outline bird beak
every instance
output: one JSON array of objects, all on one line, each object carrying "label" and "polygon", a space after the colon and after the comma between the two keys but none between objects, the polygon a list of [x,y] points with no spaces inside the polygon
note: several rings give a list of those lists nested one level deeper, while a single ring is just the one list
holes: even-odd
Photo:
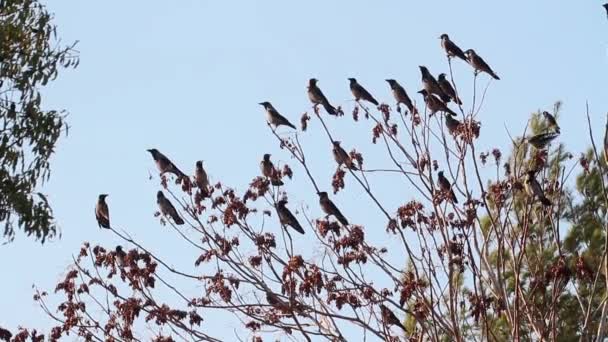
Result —
[{"label": "bird beak", "polygon": [[257,103],[260,105],[264,106],[264,103]]},{"label": "bird beak", "polygon": [[145,151],[147,151],[151,153],[152,153],[152,149],[148,149]]}]

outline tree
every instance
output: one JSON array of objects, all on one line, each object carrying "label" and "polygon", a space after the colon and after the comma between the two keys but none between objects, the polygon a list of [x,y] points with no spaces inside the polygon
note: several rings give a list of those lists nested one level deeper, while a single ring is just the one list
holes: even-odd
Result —
[{"label": "tree", "polygon": [[49,160],[62,133],[67,131],[64,111],[44,109],[40,89],[56,78],[60,69],[78,66],[78,59],[73,44],[64,48],[56,37],[56,28],[52,22],[52,16],[41,3],[35,0],[1,0],[0,5],[0,192],[0,222],[4,222],[4,237],[10,240],[14,238],[16,228],[20,228],[29,236],[33,236],[42,242],[56,234],[57,227],[54,221],[52,209],[43,193],[38,192],[38,188],[50,175]]}]

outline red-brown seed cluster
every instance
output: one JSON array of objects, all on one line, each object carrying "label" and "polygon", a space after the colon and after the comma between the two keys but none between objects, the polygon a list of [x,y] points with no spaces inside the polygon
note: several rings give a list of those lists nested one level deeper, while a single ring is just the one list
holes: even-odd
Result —
[{"label": "red-brown seed cluster", "polygon": [[338,168],[334,174],[332,180],[332,186],[334,194],[338,193],[341,189],[344,189],[345,185],[344,181],[345,171],[340,168]]},{"label": "red-brown seed cluster", "polygon": [[300,119],[301,127],[302,131],[306,131],[308,126],[308,122],[311,118],[306,111],[305,113],[303,113]]}]

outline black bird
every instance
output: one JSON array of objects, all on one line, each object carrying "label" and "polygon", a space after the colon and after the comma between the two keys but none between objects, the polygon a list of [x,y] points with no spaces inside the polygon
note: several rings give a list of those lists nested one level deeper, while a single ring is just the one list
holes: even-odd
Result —
[{"label": "black bird", "polygon": [[456,103],[460,105],[462,105],[462,101],[460,99],[456,94],[456,93],[449,80],[447,80],[446,75],[445,73],[442,73],[438,75],[438,83],[442,91]]},{"label": "black bird", "polygon": [[402,323],[393,312],[384,305],[380,303],[381,314],[383,323],[387,326],[395,325],[407,332],[406,328],[404,327]]},{"label": "black bird", "polygon": [[359,84],[355,78],[349,78],[350,84],[350,89],[356,101],[363,100],[367,101],[377,106],[379,105],[378,101],[362,86]]},{"label": "black bird", "polygon": [[556,132],[550,132],[548,133],[543,133],[535,135],[526,139],[528,143],[532,145],[537,149],[543,149],[556,138],[560,135]]},{"label": "black bird", "polygon": [[95,213],[96,219],[100,228],[110,229],[110,224],[109,209],[105,199],[108,195],[106,194],[100,194],[95,208]]},{"label": "black bird", "polygon": [[176,225],[183,225],[184,223],[183,219],[179,215],[176,209],[170,201],[164,195],[162,191],[157,191],[157,203],[159,207],[160,211],[165,217],[170,216],[173,220]]},{"label": "black bird", "polygon": [[204,168],[203,167],[203,161],[196,161],[195,180],[197,186],[204,195],[208,194],[209,185],[209,181],[208,176]]},{"label": "black bird", "polygon": [[444,33],[439,37],[441,40],[441,45],[446,52],[448,58],[453,57],[457,57],[465,61],[467,61],[466,55],[464,53],[453,41],[451,41],[448,35]]},{"label": "black bird", "polygon": [[270,159],[271,154],[264,154],[263,159],[260,163],[260,168],[263,175],[268,178],[273,186],[279,186],[284,185],[284,184],[280,178],[279,180],[278,174],[271,160]]},{"label": "black bird", "polygon": [[358,170],[352,159],[348,153],[340,146],[341,142],[339,141],[334,141],[333,144],[333,148],[332,150],[335,161],[340,165],[345,164],[349,169],[354,170]]},{"label": "black bird", "polygon": [[548,112],[547,111],[543,111],[543,113],[542,113],[546,121],[548,122],[550,128],[551,126],[555,132],[556,133],[561,133],[560,130],[560,128],[554,116]]},{"label": "black bird", "polygon": [[148,149],[147,151],[151,153],[152,156],[161,175],[165,173],[172,173],[176,175],[178,179],[187,178],[183,172],[172,162],[164,155],[156,149]]},{"label": "black bird", "polygon": [[476,73],[481,72],[485,72],[497,80],[501,80],[496,74],[484,60],[479,56],[476,53],[473,49],[470,49],[464,52],[467,57],[467,60],[472,67],[474,68]]},{"label": "black bird", "polygon": [[334,115],[338,114],[337,110],[331,105],[321,90],[317,85],[318,80],[314,78],[309,79],[308,91],[308,95],[310,100],[315,106],[320,104],[324,107],[328,114]]},{"label": "black bird", "polygon": [[396,80],[392,79],[385,80],[388,82],[391,88],[394,97],[397,102],[397,107],[401,102],[408,108],[409,112],[413,114],[417,114],[418,112],[405,90]]},{"label": "black bird", "polygon": [[447,113],[445,115],[445,123],[448,130],[451,134],[454,134],[457,130],[461,123],[459,120],[453,118],[453,116]]},{"label": "black bird", "polygon": [[444,172],[440,171],[439,173],[438,171],[438,185],[441,191],[450,195],[450,198],[453,203],[458,203],[456,196],[452,188],[452,186],[449,180],[444,176]]},{"label": "black bird", "polygon": [[421,93],[423,95],[425,103],[430,112],[430,116],[434,115],[436,112],[440,111],[448,113],[454,116],[458,116],[455,112],[448,108],[446,104],[436,96],[428,93],[424,88],[417,93]]},{"label": "black bird", "polygon": [[429,71],[425,66],[419,66],[421,73],[421,77],[424,89],[429,93],[438,95],[441,100],[446,103],[450,101],[450,97],[443,92],[437,81],[433,75]]},{"label": "black bird", "polygon": [[327,192],[319,192],[319,202],[321,207],[323,211],[328,216],[334,216],[342,225],[346,226],[349,224],[347,220],[329,197]]},{"label": "black bird", "polygon": [[546,197],[539,182],[535,179],[535,171],[532,170],[527,172],[527,179],[525,183],[525,187],[528,194],[534,198],[538,198],[544,206],[549,206],[553,203]]},{"label": "black bird", "polygon": [[287,201],[283,199],[277,203],[276,208],[279,218],[281,224],[285,226],[289,226],[301,234],[305,234],[304,230],[296,218],[285,205],[286,205]]},{"label": "black bird", "polygon": [[258,103],[263,106],[266,112],[267,122],[271,125],[276,129],[278,126],[282,125],[290,127],[296,130],[296,127],[277,111],[270,102],[265,101],[265,102]]}]

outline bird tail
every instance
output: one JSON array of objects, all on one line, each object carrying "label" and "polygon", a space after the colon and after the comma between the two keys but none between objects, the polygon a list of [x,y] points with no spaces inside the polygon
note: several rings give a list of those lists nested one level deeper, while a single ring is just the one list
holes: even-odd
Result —
[{"label": "bird tail", "polygon": [[322,105],[324,107],[328,114],[333,115],[337,115],[337,111],[328,101],[324,101]]},{"label": "bird tail", "polygon": [[277,178],[272,178],[271,180],[271,184],[274,186],[280,186],[284,185],[284,182],[281,182],[283,181]]},{"label": "bird tail", "polygon": [[453,116],[458,116],[455,112],[446,106],[447,112],[448,113]]},{"label": "bird tail", "polygon": [[371,99],[370,97],[370,102],[376,106],[380,105],[379,104],[379,102],[375,99],[372,97]]},{"label": "bird tail", "polygon": [[454,100],[458,105],[462,105],[463,103],[459,97],[457,95]]},{"label": "bird tail", "polygon": [[458,202],[457,198],[453,190],[450,190],[450,196],[453,203],[457,204]]},{"label": "bird tail", "polygon": [[493,71],[490,75],[495,79],[497,80],[501,80],[500,79]]},{"label": "bird tail", "polygon": [[305,234],[304,230],[300,224],[299,222],[295,221],[292,226],[292,228],[301,234]]},{"label": "bird tail", "polygon": [[297,129],[292,123],[288,122],[287,121],[286,125],[291,128],[294,129],[298,130]]},{"label": "bird tail", "polygon": [[172,218],[176,225],[183,225],[185,223],[181,217],[176,213],[173,216],[172,214]]},{"label": "bird tail", "polygon": [[337,213],[336,217],[339,222],[344,226],[348,226],[349,225],[348,221],[341,213]]}]

